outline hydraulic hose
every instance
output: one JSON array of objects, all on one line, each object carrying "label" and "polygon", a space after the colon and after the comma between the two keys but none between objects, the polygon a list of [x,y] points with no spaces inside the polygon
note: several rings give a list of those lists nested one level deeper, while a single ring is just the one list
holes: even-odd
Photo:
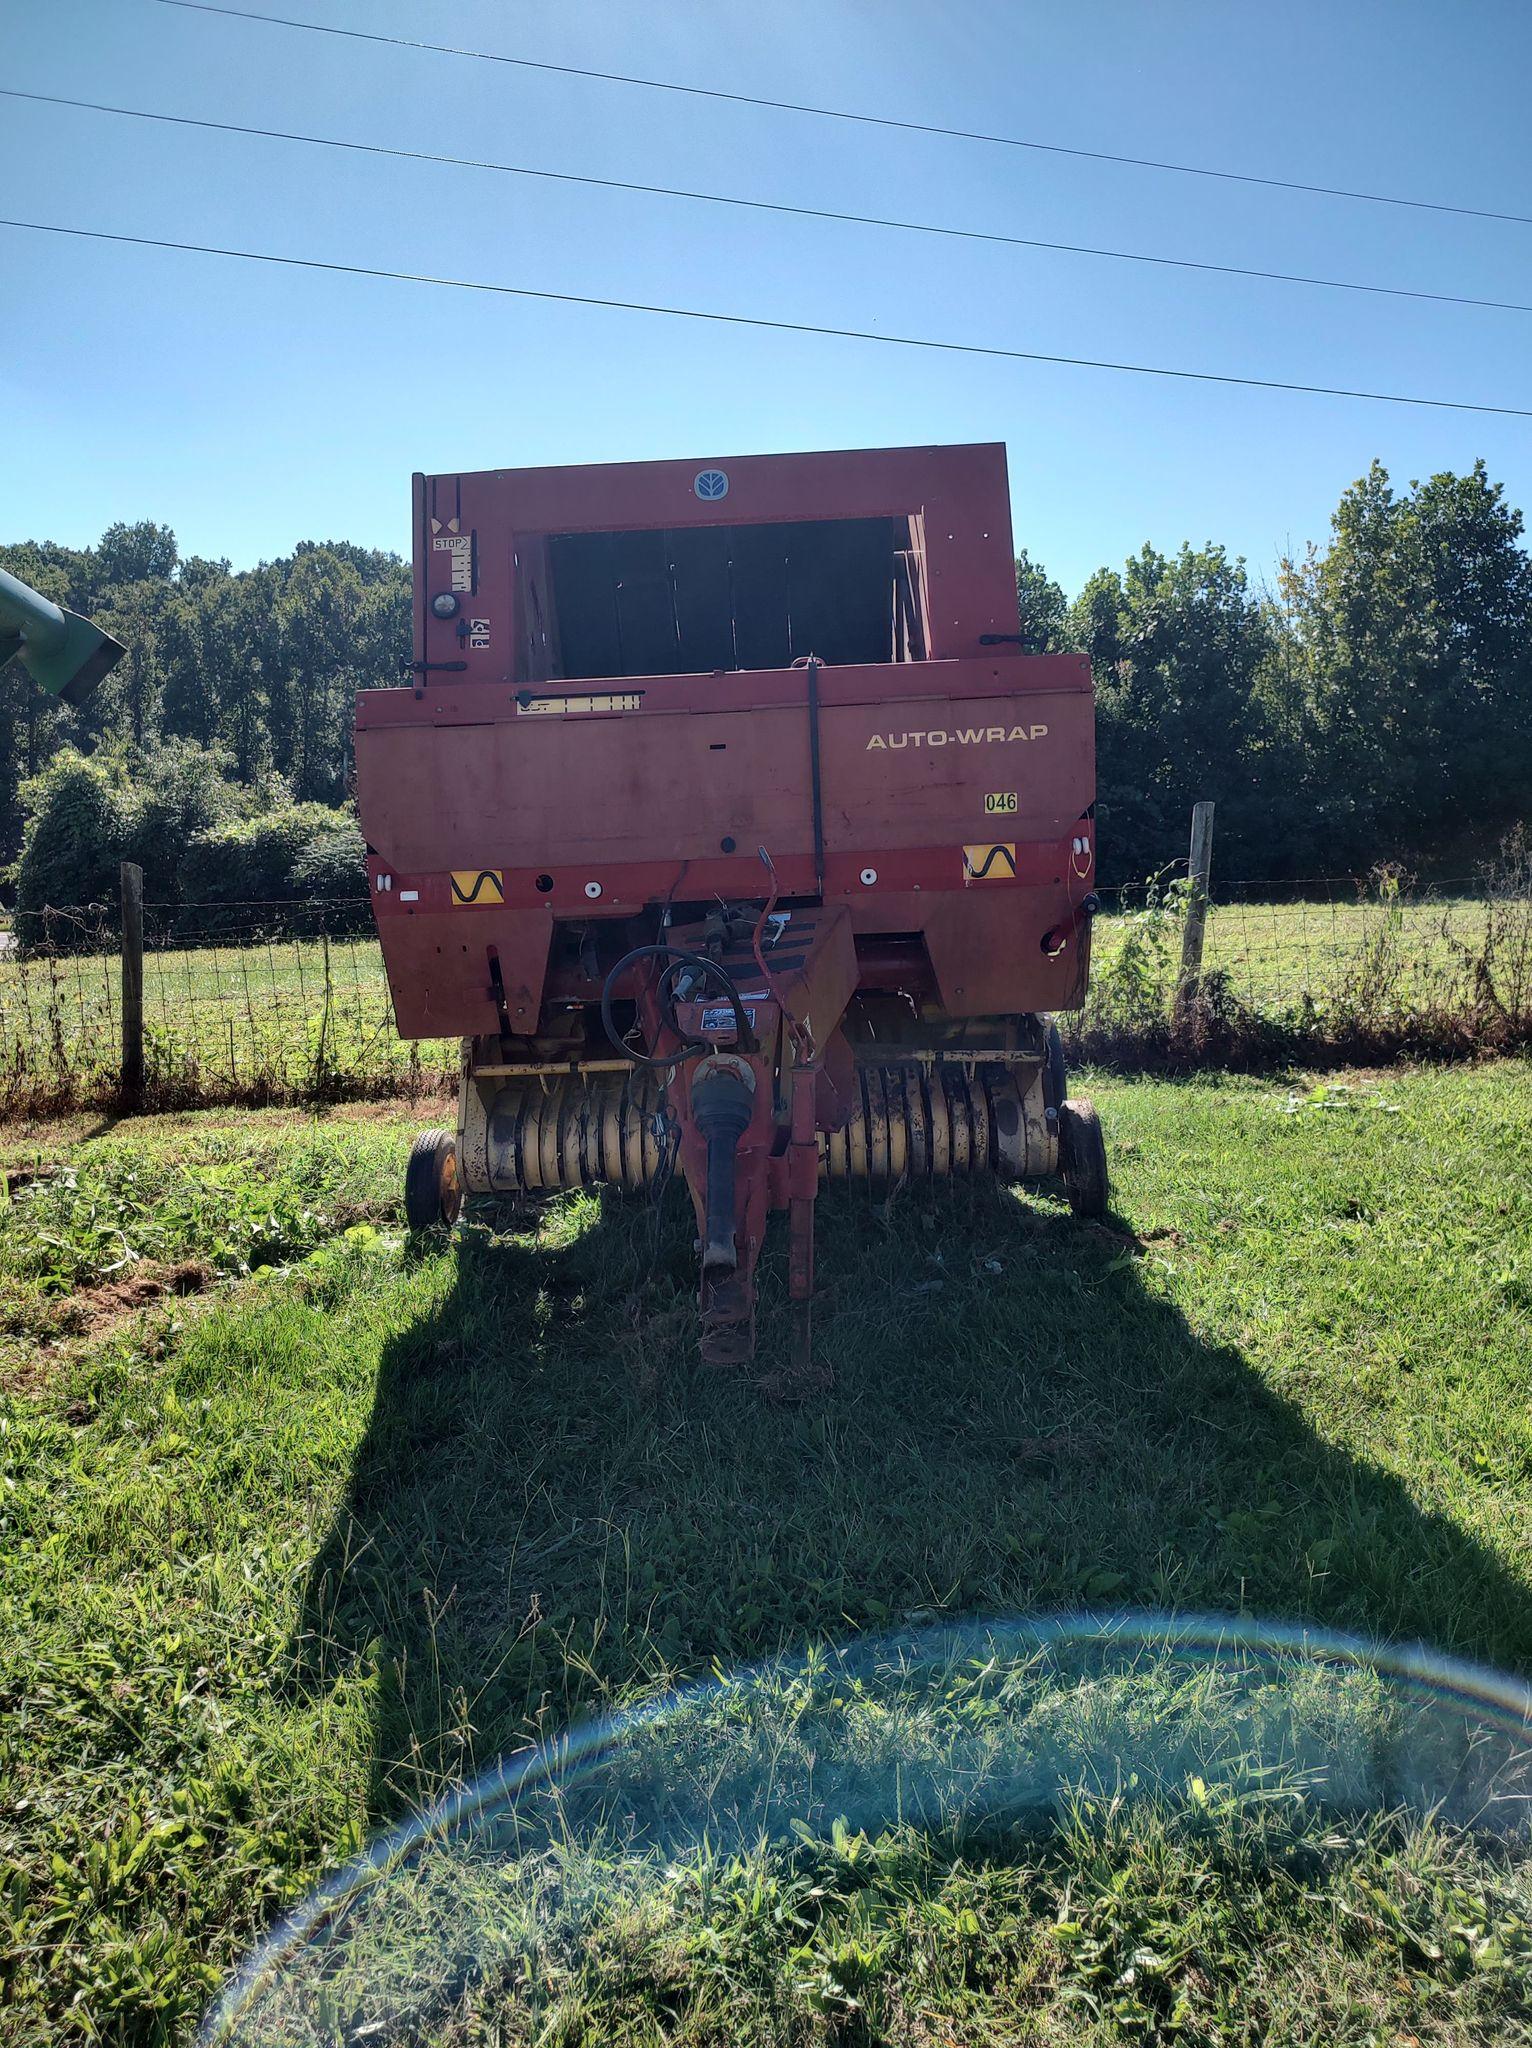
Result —
[{"label": "hydraulic hose", "polygon": [[[733,1009],[739,1050],[751,1049],[752,1037],[736,984],[720,962],[661,942],[638,946],[622,957],[609,972],[603,985],[600,1008],[603,1028],[614,1048],[640,1068],[663,1070],[713,1049],[705,1039],[682,1039],[673,1017],[674,998],[670,983],[675,972],[687,966],[714,981]],[[661,975],[658,993],[664,1022],[675,1032],[680,1043],[674,1051],[659,1057],[639,1052],[618,1032],[613,1014],[614,989],[624,973],[638,961],[660,957],[669,963]]]}]

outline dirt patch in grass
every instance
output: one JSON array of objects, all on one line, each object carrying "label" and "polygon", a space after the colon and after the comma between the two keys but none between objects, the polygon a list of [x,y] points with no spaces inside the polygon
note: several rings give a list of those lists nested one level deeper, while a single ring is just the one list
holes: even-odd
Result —
[{"label": "dirt patch in grass", "polygon": [[144,1262],[131,1272],[102,1285],[77,1291],[62,1305],[67,1316],[66,1334],[98,1337],[127,1315],[166,1297],[183,1297],[204,1292],[217,1277],[216,1269],[205,1261],[190,1259],[166,1267]]},{"label": "dirt patch in grass", "polygon": [[[393,1102],[351,1106],[328,1115],[289,1109],[115,1119],[83,1118],[0,1131],[0,1389],[35,1395],[53,1387],[79,1354],[113,1339],[120,1326],[156,1307],[202,1295],[264,1267],[299,1265],[329,1241],[396,1220],[410,1136],[421,1116],[441,1115],[438,1107]],[[174,1318],[165,1313],[148,1333],[154,1347],[174,1334]]]},{"label": "dirt patch in grass", "polygon": [[203,1295],[219,1278],[216,1268],[203,1260],[189,1259],[167,1265],[146,1261],[113,1280],[84,1288],[40,1305],[31,1332],[38,1340],[29,1352],[0,1366],[0,1392],[35,1394],[40,1392],[75,1350],[101,1341],[131,1317],[162,1302]]}]

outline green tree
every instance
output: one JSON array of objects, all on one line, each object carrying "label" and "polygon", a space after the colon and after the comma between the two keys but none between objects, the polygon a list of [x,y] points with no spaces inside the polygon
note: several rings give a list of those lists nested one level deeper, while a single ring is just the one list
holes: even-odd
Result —
[{"label": "green tree", "polygon": [[175,586],[167,580],[138,580],[104,587],[92,615],[124,644],[127,654],[82,709],[83,730],[103,738],[121,735],[140,749],[154,740],[162,729],[162,701],[166,677],[164,642],[178,601]]},{"label": "green tree", "polygon": [[296,555],[277,608],[282,632],[286,687],[282,701],[281,729],[276,733],[279,761],[288,772],[296,798],[331,801],[344,792],[349,760],[349,735],[354,697],[361,684],[359,630],[366,611],[366,591],[357,569],[327,548],[306,548]]},{"label": "green tree", "polygon": [[1068,646],[1068,600],[1062,587],[1023,549],[1016,559],[1017,587],[1023,649],[1030,654],[1065,650]]},{"label": "green tree", "polygon": [[148,520],[129,525],[119,521],[106,529],[96,549],[96,573],[105,586],[146,582],[166,582],[175,574],[179,558],[176,537],[172,529]]},{"label": "green tree", "polygon": [[1478,462],[1466,476],[1443,473],[1398,495],[1378,462],[1341,497],[1328,547],[1282,565],[1282,590],[1299,658],[1308,752],[1322,785],[1326,828],[1339,858],[1421,860],[1463,839],[1465,824],[1487,841],[1524,812],[1532,762],[1532,565],[1520,544],[1522,520]]},{"label": "green tree", "polygon": [[1244,565],[1215,544],[1194,550],[1188,543],[1172,558],[1146,545],[1119,573],[1104,568],[1090,578],[1068,614],[1067,636],[1091,656],[1097,692],[1098,778],[1103,846],[1109,873],[1133,880],[1184,853],[1190,805],[1209,796],[1224,807],[1221,840],[1240,865],[1257,856],[1269,832],[1275,743],[1260,684],[1273,647],[1269,611],[1250,588]]}]

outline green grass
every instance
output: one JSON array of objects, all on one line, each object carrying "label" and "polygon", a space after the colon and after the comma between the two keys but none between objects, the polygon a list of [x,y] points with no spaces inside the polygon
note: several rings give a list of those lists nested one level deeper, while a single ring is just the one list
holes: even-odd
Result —
[{"label": "green grass", "polygon": [[990,1625],[790,1660],[603,1731],[596,1769],[571,1749],[554,1772],[521,1778],[513,1806],[491,1791],[467,1815],[398,1841],[299,1938],[289,1936],[222,2013],[214,2037],[256,2044],[335,2038],[385,2012],[439,2039],[642,2040],[1383,2039],[1394,2015],[1491,2039],[1517,2014],[1519,1978],[1532,1963],[1524,1873],[1476,1854],[1463,1830],[1401,1821],[1400,1797],[1464,1789],[1456,1767],[1492,1748],[1503,1807],[1511,1739],[1468,1738],[1467,1718],[1344,1660],[1227,1650],[1217,1661],[1153,1644]]},{"label": "green grass", "polygon": [[[457,1041],[404,1042],[398,1038],[380,949],[371,935],[330,940],[278,938],[262,943],[146,952],[144,966],[145,1067],[161,1098],[172,1101],[297,1097],[431,1085],[456,1070]],[[0,955],[0,1100],[21,1108],[99,1099],[115,1085],[120,1063],[120,961],[114,954],[19,958]]]},{"label": "green grass", "polygon": [[0,1144],[0,1162],[12,1188],[8,1209],[0,1212],[0,1377],[36,1359],[35,1344],[79,1333],[91,1312],[108,1313],[155,1284],[189,1293],[304,1257],[332,1236],[394,1214],[394,1191],[381,1192],[398,1147],[395,1129],[351,1122],[342,1133],[318,1124],[275,1123],[268,1130],[191,1118],[160,1142],[140,1143],[132,1125],[116,1140],[63,1148],[14,1138]]},{"label": "green grass", "polygon": [[[1385,939],[1400,951],[1415,974],[1447,973],[1458,963],[1454,939],[1471,947],[1483,939],[1487,908],[1482,898],[1443,896],[1382,905],[1375,897],[1356,896],[1350,900],[1232,901],[1211,906],[1204,944],[1204,970],[1226,974],[1234,994],[1256,1011],[1278,1011],[1309,997],[1321,1008],[1334,1003],[1361,959]],[[1093,964],[1098,971],[1110,969],[1131,926],[1131,913],[1105,914],[1093,928]]]},{"label": "green grass", "polygon": [[[145,961],[146,1061],[157,1100],[168,1105],[243,1100],[303,1100],[432,1088],[456,1074],[457,1042],[398,1040],[380,950],[371,935],[331,940],[279,938],[254,944],[147,953]],[[1338,1021],[1386,1032],[1399,1021],[1434,1018],[1477,1043],[1475,1027],[1505,1022],[1487,1014],[1469,961],[1481,957],[1490,913],[1484,898],[1393,899],[1339,902],[1229,903],[1212,907],[1204,964],[1256,1018],[1291,1022],[1317,1040]],[[0,1105],[16,1110],[108,1099],[120,1064],[120,964],[111,954],[20,959],[0,954]],[[1167,1015],[1180,947],[1180,912],[1159,916],[1107,913],[1093,927],[1093,995],[1077,1030],[1087,1051],[1144,1036]],[[1510,1032],[1489,1032],[1495,1042],[1517,1042],[1532,1013],[1532,915],[1520,901],[1502,903],[1494,979],[1514,1021]]]},{"label": "green grass", "polygon": [[[216,1268],[208,1302],[170,1300],[94,1335],[4,1339],[15,1377],[0,1447],[0,1870],[0,2042],[185,2040],[225,1969],[382,1821],[416,1813],[526,1745],[720,1669],[785,1652],[784,1668],[619,1746],[604,1772],[527,1823],[442,1842],[357,1906],[321,1969],[300,1965],[248,2038],[467,2041],[1510,2041],[1531,2039],[1526,1855],[1415,1796],[1423,1733],[1409,1697],[1301,1660],[1275,1690],[1237,1662],[1075,1666],[1004,1630],[999,1654],[885,1668],[864,1699],[837,1659],[801,1670],[806,1646],[885,1637],[958,1618],[1139,1607],[1262,1617],[1411,1640],[1532,1673],[1532,1188],[1532,1068],[1506,1062],[1330,1082],[1100,1081],[1122,1227],[1081,1227],[1051,1188],[906,1190],[887,1210],[848,1190],[821,1201],[818,1347],[834,1385],[792,1409],[696,1362],[689,1317],[690,1227],[673,1200],[656,1243],[645,1206],[580,1197],[476,1221],[451,1244],[411,1251],[396,1228],[408,1114],[186,1116],[6,1139],[4,1158],[69,1164],[0,1211],[0,1276],[30,1299],[66,1300],[129,1246]],[[779,1828],[698,1831],[674,1800],[662,1839],[613,1832],[635,1786],[720,1785],[707,1757],[739,1770],[740,1737],[774,1769]],[[920,1756],[944,1797],[838,1817],[835,1779],[808,1781],[839,1745],[850,1758]],[[1048,1729],[1048,1797],[998,1817],[950,1795],[975,1742],[1035,1760]],[[775,1249],[764,1277],[762,1369],[782,1359],[784,1273]],[[758,1771],[728,1810],[758,1819]]]}]

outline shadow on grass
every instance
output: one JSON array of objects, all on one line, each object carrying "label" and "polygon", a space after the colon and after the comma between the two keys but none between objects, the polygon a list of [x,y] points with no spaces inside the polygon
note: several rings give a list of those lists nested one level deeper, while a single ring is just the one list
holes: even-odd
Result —
[{"label": "shadow on grass", "polygon": [[[1515,1668],[1532,1664],[1532,1620],[1523,1588],[1451,1520],[1418,1507],[1397,1479],[1331,1445],[1233,1349],[1204,1343],[1154,1287],[1123,1238],[1076,1223],[1052,1200],[979,1185],[905,1197],[889,1223],[855,1190],[822,1197],[817,1347],[834,1387],[796,1409],[770,1406],[750,1380],[708,1371],[695,1360],[689,1216],[673,1197],[649,1278],[649,1212],[609,1197],[551,1246],[471,1228],[424,1269],[445,1281],[429,1309],[384,1348],[370,1425],[342,1508],[313,1565],[305,1596],[301,1661],[307,1685],[324,1688],[346,1673],[376,1674],[373,1817],[424,1801],[584,1711],[797,1642],[954,1616],[1137,1606],[1246,1613],[1410,1639]],[[779,1251],[764,1271],[761,1369],[787,1336]]]}]

